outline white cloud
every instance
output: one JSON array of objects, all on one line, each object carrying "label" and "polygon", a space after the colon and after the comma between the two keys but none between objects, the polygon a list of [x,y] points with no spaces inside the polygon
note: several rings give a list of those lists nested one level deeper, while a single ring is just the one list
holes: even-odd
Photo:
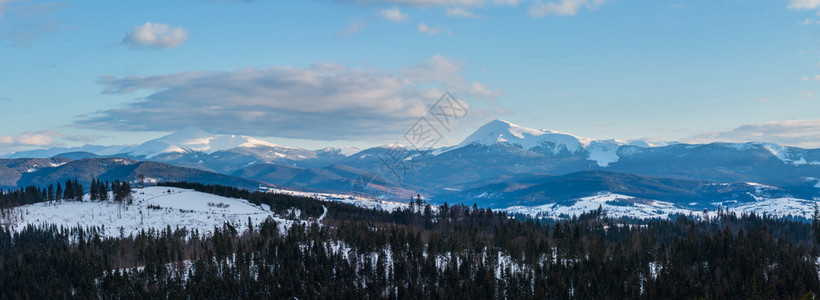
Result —
[{"label": "white cloud", "polygon": [[686,140],[686,142],[697,143],[702,143],[718,141],[723,142],[767,142],[806,148],[820,148],[820,119],[815,120],[790,120],[748,124],[726,131],[700,134]]},{"label": "white cloud", "polygon": [[51,129],[46,131],[32,132],[28,132],[17,135],[12,135],[0,136],[0,153],[9,153],[24,150],[28,150],[36,148],[51,147],[60,145],[55,141],[55,137],[60,135]]},{"label": "white cloud", "polygon": [[800,10],[809,9],[807,10],[817,9],[820,5],[820,0],[790,0],[790,2],[788,6],[788,8],[793,9]]},{"label": "white cloud", "polygon": [[454,8],[449,8],[445,11],[446,16],[455,17],[471,18],[478,19],[482,17],[462,7],[452,7]]},{"label": "white cloud", "polygon": [[332,0],[338,2],[358,5],[371,6],[381,6],[388,4],[406,7],[433,7],[445,10],[445,15],[450,17],[483,18],[473,12],[468,8],[480,8],[496,6],[511,7],[516,7],[525,2],[535,2],[529,9],[528,13],[533,16],[540,17],[553,14],[558,15],[575,15],[580,8],[584,7],[592,9],[603,4],[609,0],[556,0],[557,2],[544,2],[544,0]]},{"label": "white cloud", "polygon": [[138,48],[145,47],[159,49],[173,48],[181,45],[188,40],[188,29],[181,27],[158,23],[147,22],[146,24],[135,26],[127,35],[123,40],[123,43],[128,45],[132,48]]},{"label": "white cloud", "polygon": [[2,17],[3,16],[4,6],[9,3],[13,1],[11,0],[0,0],[0,17]]},{"label": "white cloud", "polygon": [[[485,0],[335,0],[339,2],[343,2],[368,5],[376,5],[388,3],[399,5],[418,6],[481,6],[486,5],[487,1]],[[494,1],[497,2],[509,2],[507,1]]]},{"label": "white cloud", "polygon": [[395,8],[385,9],[380,11],[379,13],[383,18],[388,20],[392,22],[405,22],[409,21],[409,17],[405,14],[401,12],[401,10],[397,7],[393,7]]},{"label": "white cloud", "polygon": [[341,34],[344,36],[349,36],[360,32],[366,27],[366,23],[359,17],[351,23],[351,25],[344,29]]},{"label": "white cloud", "polygon": [[813,92],[809,91],[800,91],[798,95],[798,98],[813,98]]},{"label": "white cloud", "polygon": [[801,25],[805,25],[803,26],[811,25],[815,25],[820,24],[820,20],[816,19],[806,19],[803,21],[796,24]]},{"label": "white cloud", "polygon": [[437,35],[441,33],[446,33],[451,34],[450,30],[445,29],[442,27],[437,25],[433,26],[429,26],[425,23],[420,23],[418,26],[418,32],[433,35]]},{"label": "white cloud", "polygon": [[483,85],[470,82],[463,78],[463,64],[437,55],[427,62],[393,71],[367,68],[359,69],[331,63],[315,64],[305,68],[277,67],[262,69],[252,68],[228,72],[197,71],[140,77],[118,77],[107,76],[100,79],[104,93],[127,94],[140,90],[150,91],[150,95],[126,106],[99,112],[75,122],[79,127],[134,131],[171,131],[188,126],[194,126],[216,133],[246,134],[256,136],[294,138],[320,140],[363,140],[369,138],[392,138],[405,131],[412,121],[425,114],[426,108],[448,90],[457,97],[471,97],[474,101],[498,94]]},{"label": "white cloud", "polygon": [[98,139],[98,136],[66,135],[54,130],[45,130],[34,132],[26,132],[15,135],[0,136],[0,153],[9,153],[26,150],[47,148],[48,147],[57,147],[66,146],[62,141],[81,142],[87,143]]},{"label": "white cloud", "polygon": [[565,16],[575,16],[581,8],[594,9],[601,5],[605,4],[608,0],[560,0],[557,2],[546,2],[539,0],[532,5],[527,13],[534,17],[545,17],[550,15]]}]

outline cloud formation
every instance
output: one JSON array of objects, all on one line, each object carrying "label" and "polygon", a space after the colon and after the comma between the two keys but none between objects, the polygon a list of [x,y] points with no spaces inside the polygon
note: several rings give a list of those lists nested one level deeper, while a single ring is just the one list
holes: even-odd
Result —
[{"label": "cloud formation", "polygon": [[766,142],[808,148],[820,148],[820,119],[814,120],[791,120],[767,122],[742,125],[738,127],[727,131],[706,133],[694,136],[686,142],[709,142],[713,141],[732,142]]},{"label": "cloud formation", "polygon": [[575,16],[582,8],[593,9],[606,3],[608,0],[560,0],[556,2],[546,2],[538,0],[532,5],[528,11],[528,14],[538,18],[552,15],[563,16]]},{"label": "cloud formation", "polygon": [[55,141],[54,137],[60,135],[55,131],[49,130],[47,131],[42,131],[31,133],[25,133],[18,135],[0,136],[0,145],[7,147],[39,146],[46,146],[53,145]]},{"label": "cloud formation", "polygon": [[[40,38],[43,36],[61,29],[61,23],[55,18],[53,13],[65,7],[65,4],[55,3],[38,3],[31,1],[0,0],[0,39],[9,40],[11,46],[15,46],[24,47],[29,46],[31,42]],[[7,5],[14,2],[13,6]]]},{"label": "cloud formation", "polygon": [[425,23],[421,22],[418,26],[418,32],[426,34],[435,35],[437,35],[441,33],[451,33],[446,29],[442,27],[437,25],[433,26],[429,26]]},{"label": "cloud formation", "polygon": [[366,27],[366,23],[359,17],[351,23],[351,25],[343,30],[342,30],[341,34],[344,36],[349,36],[360,32]]},{"label": "cloud formation", "polygon": [[[482,18],[468,9],[469,8],[495,6],[516,7],[527,1],[521,0],[333,0],[338,2],[362,5],[370,5],[375,6],[389,4],[413,7],[435,7],[445,9],[446,16],[455,17]],[[572,16],[577,14],[582,8],[593,9],[606,3],[609,0],[553,0],[549,1],[539,0],[535,0],[528,9],[527,13],[532,16],[540,18],[551,15],[564,16]]]},{"label": "cloud formation", "polygon": [[97,140],[100,136],[66,135],[54,130],[42,130],[44,131],[29,132],[13,135],[0,136],[0,154],[10,153],[20,151],[56,147],[62,147],[66,145],[62,141],[81,142],[88,143]]},{"label": "cloud formation", "polygon": [[[338,2],[342,2],[366,5],[375,5],[389,3],[398,5],[419,6],[423,7],[428,6],[484,6],[488,1],[486,0],[334,0]],[[493,1],[496,2],[504,2],[502,1]]]},{"label": "cloud formation", "polygon": [[454,7],[452,8],[448,8],[445,13],[447,17],[455,17],[470,18],[479,19],[482,17],[465,8],[461,7]]},{"label": "cloud formation", "polygon": [[4,6],[9,3],[13,1],[11,0],[0,0],[0,19],[3,16]]},{"label": "cloud formation", "polygon": [[409,16],[401,12],[401,10],[397,7],[393,7],[393,8],[381,10],[379,13],[383,18],[392,22],[405,22],[409,21]]},{"label": "cloud formation", "polygon": [[820,0],[790,0],[789,6],[787,7],[791,9],[802,10],[806,9],[809,10],[817,9],[820,5]]},{"label": "cloud formation", "polygon": [[146,90],[152,93],[145,98],[120,108],[103,111],[76,121],[77,126],[88,128],[104,128],[129,131],[171,131],[188,126],[195,126],[214,133],[246,134],[255,136],[331,140],[382,138],[392,138],[404,131],[414,120],[425,114],[426,108],[448,90],[458,97],[472,97],[476,99],[487,99],[498,94],[479,83],[469,82],[461,76],[464,65],[437,55],[427,62],[395,71],[375,69],[358,69],[331,63],[318,63],[305,68],[277,67],[265,69],[252,68],[229,72],[198,71],[139,77],[104,77],[99,80],[105,94],[129,94],[139,90]]},{"label": "cloud formation", "polygon": [[144,24],[136,26],[129,32],[123,40],[123,44],[129,45],[132,48],[144,48],[164,49],[176,47],[181,45],[188,41],[188,29],[181,27],[158,23],[148,22]]}]

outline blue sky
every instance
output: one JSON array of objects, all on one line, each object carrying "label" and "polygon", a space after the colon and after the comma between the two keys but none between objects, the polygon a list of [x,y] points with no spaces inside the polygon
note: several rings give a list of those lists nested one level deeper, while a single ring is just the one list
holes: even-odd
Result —
[{"label": "blue sky", "polygon": [[277,143],[312,148],[347,145],[363,147],[394,142],[446,90],[470,105],[470,113],[445,140],[452,145],[489,119],[500,118],[528,127],[557,130],[593,138],[676,140],[691,142],[732,141],[764,141],[816,148],[820,143],[820,67],[820,0],[752,1],[452,0],[89,1],[60,2],[25,0],[0,0],[0,153],[56,146],[139,143],[189,125],[213,132],[251,135]]}]

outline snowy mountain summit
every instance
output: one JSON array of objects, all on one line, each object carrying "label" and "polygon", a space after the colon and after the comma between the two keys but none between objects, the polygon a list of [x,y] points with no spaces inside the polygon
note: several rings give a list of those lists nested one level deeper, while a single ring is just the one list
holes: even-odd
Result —
[{"label": "snowy mountain summit", "polygon": [[237,148],[264,147],[282,147],[278,145],[250,137],[238,135],[215,135],[194,127],[186,127],[186,128],[160,138],[148,141],[132,149],[127,154],[137,157],[142,156],[150,158],[160,154],[169,153],[202,152],[209,153]]},{"label": "snowy mountain summit", "polygon": [[476,131],[459,144],[449,149],[451,150],[458,149],[472,144],[491,145],[499,143],[506,143],[518,145],[525,149],[530,149],[547,144],[552,144],[556,153],[563,149],[570,152],[576,152],[580,150],[585,146],[589,144],[590,140],[578,137],[568,134],[550,130],[542,130],[523,127],[504,120],[494,120],[477,129]]},{"label": "snowy mountain summit", "polygon": [[600,166],[604,167],[618,160],[617,151],[619,147],[628,143],[616,140],[598,140],[580,137],[558,131],[528,128],[503,120],[494,120],[482,126],[460,143],[452,147],[441,149],[433,154],[437,155],[466,147],[471,145],[492,146],[500,144],[514,145],[525,150],[532,150],[536,149],[542,152],[558,155],[563,153],[574,154],[581,152],[586,152],[587,159],[595,162]]}]

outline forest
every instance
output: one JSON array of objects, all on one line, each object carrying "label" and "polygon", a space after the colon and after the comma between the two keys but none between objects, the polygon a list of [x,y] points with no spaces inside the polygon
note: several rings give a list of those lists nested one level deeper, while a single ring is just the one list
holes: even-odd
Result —
[{"label": "forest", "polygon": [[[571,299],[657,299],[661,298],[750,299],[813,299],[820,291],[817,260],[820,249],[820,213],[810,223],[755,214],[737,215],[721,211],[715,218],[699,219],[682,215],[669,218],[639,221],[610,218],[600,209],[563,221],[525,219],[475,206],[443,204],[435,207],[417,197],[408,208],[391,211],[369,210],[345,204],[277,194],[248,191],[225,186],[179,182],[161,184],[247,200],[257,204],[267,204],[280,216],[297,208],[301,222],[282,223],[270,218],[261,224],[248,224],[249,229],[239,233],[231,223],[206,233],[171,227],[144,231],[132,236],[104,237],[98,228],[66,228],[44,225],[15,230],[0,225],[0,299],[80,298],[124,299],[139,298],[232,299],[242,298],[309,299]],[[4,208],[38,201],[58,201],[47,189],[35,191],[34,187],[0,193]],[[96,191],[124,189],[123,183],[94,183]],[[327,217],[317,221],[327,208]]]}]

